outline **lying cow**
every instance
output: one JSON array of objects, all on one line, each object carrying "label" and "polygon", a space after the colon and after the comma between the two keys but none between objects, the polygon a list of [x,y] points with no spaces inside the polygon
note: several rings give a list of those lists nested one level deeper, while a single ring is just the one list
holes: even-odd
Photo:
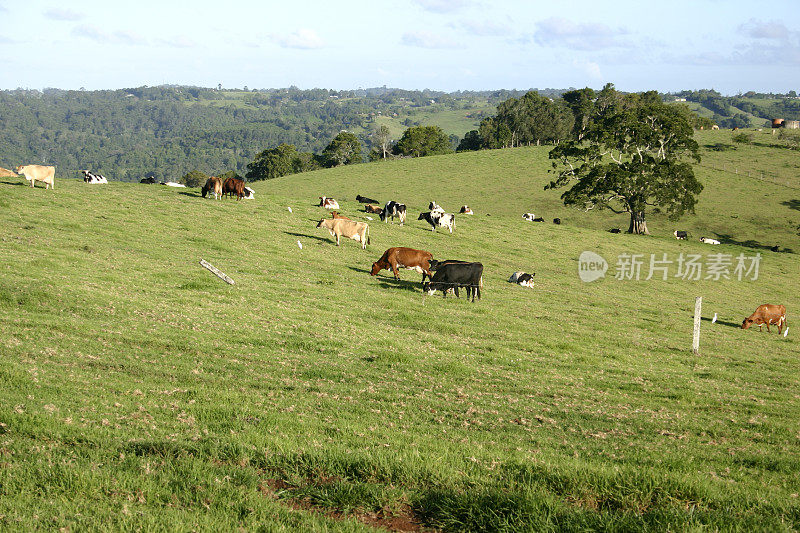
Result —
[{"label": "lying cow", "polygon": [[108,182],[107,178],[100,174],[95,174],[88,170],[81,170],[84,176],[84,182],[91,184],[107,184]]},{"label": "lying cow", "polygon": [[162,185],[165,185],[170,187],[181,188],[185,188],[186,186],[187,185],[175,182],[168,181],[170,182],[163,182]]},{"label": "lying cow", "polygon": [[54,177],[55,167],[51,166],[33,165],[25,165],[23,166],[18,166],[15,170],[18,175],[24,175],[26,179],[31,182],[31,187],[35,187],[35,182],[40,181],[46,184],[46,190],[50,188],[54,189]]},{"label": "lying cow", "polygon": [[342,215],[336,211],[331,211],[331,219],[353,220],[348,217]]},{"label": "lying cow", "polygon": [[688,234],[686,231],[676,230],[673,234],[676,239],[681,240],[687,240],[688,236]]},{"label": "lying cow", "polygon": [[244,187],[243,190],[243,199],[253,200],[254,198],[254,190],[248,187]]},{"label": "lying cow", "polygon": [[473,211],[467,205],[463,205],[460,210],[459,213],[461,214],[470,215],[474,215]]},{"label": "lying cow", "polygon": [[319,206],[331,210],[337,210],[340,208],[338,203],[335,199],[326,197],[324,196],[319,197],[320,201]]},{"label": "lying cow", "polygon": [[529,221],[534,221],[535,217],[536,218],[534,214],[532,213],[526,213],[522,215],[522,217],[523,219]]},{"label": "lying cow", "polygon": [[554,218],[553,221],[554,224],[559,225],[561,224],[561,219],[559,218]]},{"label": "lying cow", "polygon": [[432,226],[432,231],[435,231],[437,226],[442,227],[447,227],[450,233],[453,233],[454,223],[454,214],[435,211],[424,212],[419,215],[418,220],[424,220]]},{"label": "lying cow", "polygon": [[398,267],[416,271],[422,275],[422,282],[425,282],[425,277],[432,278],[430,264],[433,255],[429,252],[405,247],[394,247],[386,250],[379,260],[372,264],[371,272],[371,276],[375,276],[383,269],[392,270],[395,279],[399,279]]},{"label": "lying cow", "polygon": [[720,241],[715,239],[703,237],[702,236],[699,240],[705,244],[718,245],[720,244]]},{"label": "lying cow", "polygon": [[370,244],[369,231],[369,227],[367,223],[341,219],[321,219],[317,225],[317,228],[323,227],[329,230],[331,236],[335,236],[336,240],[336,245],[339,246],[341,236],[352,239],[362,244],[362,249],[366,249],[367,244]]},{"label": "lying cow", "polygon": [[615,234],[619,234],[621,233],[621,229],[619,228],[613,228],[609,230],[608,229],[609,233]]},{"label": "lying cow", "polygon": [[436,290],[441,290],[445,298],[449,289],[453,289],[456,297],[459,297],[459,288],[465,287],[467,290],[467,299],[472,298],[473,303],[477,295],[477,299],[481,299],[480,288],[482,285],[482,279],[483,265],[476,262],[474,263],[453,263],[440,265],[429,282],[424,283],[423,289],[428,295],[432,295]]},{"label": "lying cow", "polygon": [[237,201],[242,199],[244,196],[244,182],[241,178],[230,177],[223,182],[222,191],[222,196],[229,196],[236,195]]},{"label": "lying cow", "polygon": [[508,281],[510,283],[516,283],[524,287],[533,288],[534,286],[533,276],[536,274],[529,274],[521,271],[513,272]]},{"label": "lying cow", "polygon": [[364,207],[364,211],[367,213],[379,214],[379,215],[383,212],[383,208],[382,208],[378,206],[374,206],[370,204],[366,204]]},{"label": "lying cow", "polygon": [[377,204],[380,203],[376,200],[366,197],[360,196],[362,195],[357,195],[356,197],[356,201],[360,203],[371,204]]},{"label": "lying cow", "polygon": [[445,213],[445,210],[434,201],[429,202],[429,211],[432,212]]},{"label": "lying cow", "polygon": [[760,332],[763,325],[766,325],[769,333],[770,331],[770,325],[777,325],[779,334],[781,333],[783,327],[786,323],[786,309],[784,305],[764,304],[759,306],[753,314],[743,320],[741,329],[748,329],[753,325],[758,325]]},{"label": "lying cow", "polygon": [[147,178],[142,178],[140,181],[141,184],[154,184],[156,183],[156,179],[153,177],[145,177]]},{"label": "lying cow", "polygon": [[407,210],[406,205],[393,201],[386,202],[386,204],[380,214],[381,221],[388,222],[390,216],[393,222],[396,215],[399,219],[399,222],[401,226],[405,223]]},{"label": "lying cow", "polygon": [[201,193],[203,198],[204,198],[209,194],[213,193],[215,201],[221,199],[223,187],[221,178],[212,176],[208,178],[202,189]]}]

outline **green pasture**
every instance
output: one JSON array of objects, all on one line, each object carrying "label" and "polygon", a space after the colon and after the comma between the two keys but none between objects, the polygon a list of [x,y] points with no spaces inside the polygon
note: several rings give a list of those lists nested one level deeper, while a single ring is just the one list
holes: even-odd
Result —
[{"label": "green pasture", "polygon": [[[546,147],[467,153],[331,169],[254,183],[254,201],[202,200],[198,190],[123,183],[95,186],[57,177],[56,190],[25,187],[23,178],[0,178],[0,376],[0,528],[7,530],[150,530],[369,531],[376,527],[457,531],[690,530],[792,531],[800,528],[800,402],[797,295],[800,214],[796,151],[756,144],[722,152],[707,149],[698,174],[705,187],[695,214],[673,223],[657,212],[647,215],[651,237],[607,233],[611,227],[627,228],[627,217],[607,212],[582,212],[562,207],[558,191],[544,191],[549,167]],[[428,249],[436,258],[481,261],[484,265],[483,300],[422,295],[417,273],[368,275],[370,266],[391,245]],[[645,280],[651,256],[674,260],[690,254],[760,257],[758,278],[689,281],[673,275]],[[371,244],[366,252],[349,239],[337,248],[327,233],[314,227],[326,213],[314,204],[321,195],[337,197],[344,214],[370,223]],[[782,303],[788,308],[788,337],[738,326],[761,303]],[[410,213],[405,226],[367,220],[354,195],[406,202]],[[433,232],[416,217],[432,199],[452,211],[468,203],[476,216],[457,216],[455,233]],[[578,256],[588,249],[610,263],[605,278],[586,284],[578,277]],[[723,160],[755,170],[766,164],[788,181],[779,185],[712,167]],[[640,279],[616,280],[617,259],[639,253],[645,260]],[[703,296],[701,352],[691,353],[694,297]],[[505,282],[516,269],[535,273],[536,288],[527,289]],[[237,281],[229,286],[198,265],[202,257]],[[730,143],[730,132],[707,132],[697,139],[702,144]],[[703,234],[724,241],[714,248],[697,242]],[[521,220],[527,210],[547,219],[545,224]],[[691,240],[675,241],[674,229],[689,230]]]}]

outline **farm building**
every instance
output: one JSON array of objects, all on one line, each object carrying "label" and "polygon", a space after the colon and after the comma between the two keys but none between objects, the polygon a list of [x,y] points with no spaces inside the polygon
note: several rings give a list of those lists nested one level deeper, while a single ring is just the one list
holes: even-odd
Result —
[{"label": "farm building", "polygon": [[783,127],[789,129],[800,129],[800,121],[796,120],[787,120],[783,122]]}]

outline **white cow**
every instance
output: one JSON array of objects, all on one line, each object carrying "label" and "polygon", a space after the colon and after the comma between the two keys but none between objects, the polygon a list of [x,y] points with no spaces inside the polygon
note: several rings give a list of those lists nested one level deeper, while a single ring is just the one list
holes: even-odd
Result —
[{"label": "white cow", "polygon": [[16,167],[16,173],[19,175],[24,175],[26,179],[31,182],[31,187],[35,187],[35,181],[41,181],[46,184],[46,189],[50,188],[54,189],[54,177],[55,167],[51,166],[33,165],[23,165]]},{"label": "white cow", "polygon": [[701,236],[700,241],[706,244],[716,245],[720,245],[720,241],[715,239],[703,237],[702,238]]}]

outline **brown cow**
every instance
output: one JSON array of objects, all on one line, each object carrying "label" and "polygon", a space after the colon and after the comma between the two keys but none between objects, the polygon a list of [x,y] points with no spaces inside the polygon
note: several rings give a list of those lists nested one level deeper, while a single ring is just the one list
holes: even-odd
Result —
[{"label": "brown cow", "polygon": [[31,182],[31,187],[35,187],[35,181],[41,181],[46,184],[46,189],[50,188],[54,189],[54,177],[55,167],[51,166],[33,165],[21,165],[15,169],[18,175],[24,175],[27,180]]},{"label": "brown cow", "polygon": [[221,199],[223,187],[222,181],[219,177],[215,177],[211,176],[206,182],[202,189],[202,197],[205,198],[209,194],[213,192],[215,199]]},{"label": "brown cow", "polygon": [[784,325],[786,324],[786,310],[784,305],[763,304],[759,306],[753,314],[743,320],[741,329],[747,329],[754,324],[758,325],[760,332],[763,325],[766,325],[769,333],[770,331],[770,325],[777,325],[780,334]]},{"label": "brown cow", "polygon": [[399,279],[398,267],[417,271],[422,274],[423,283],[426,275],[431,279],[430,264],[433,255],[429,252],[405,247],[395,247],[387,249],[380,259],[376,262],[372,264],[371,276],[375,276],[383,269],[392,270],[395,279]]},{"label": "brown cow", "polygon": [[332,219],[336,219],[353,220],[349,218],[343,215],[342,215],[336,211],[331,211],[331,217]]},{"label": "brown cow", "polygon": [[382,208],[378,206],[374,206],[370,204],[366,204],[364,207],[364,210],[366,213],[381,214],[383,210]]},{"label": "brown cow", "polygon": [[231,195],[235,194],[237,196],[237,200],[241,199],[245,196],[244,191],[244,182],[242,179],[236,178],[231,177],[226,179],[222,186],[222,195]]}]

